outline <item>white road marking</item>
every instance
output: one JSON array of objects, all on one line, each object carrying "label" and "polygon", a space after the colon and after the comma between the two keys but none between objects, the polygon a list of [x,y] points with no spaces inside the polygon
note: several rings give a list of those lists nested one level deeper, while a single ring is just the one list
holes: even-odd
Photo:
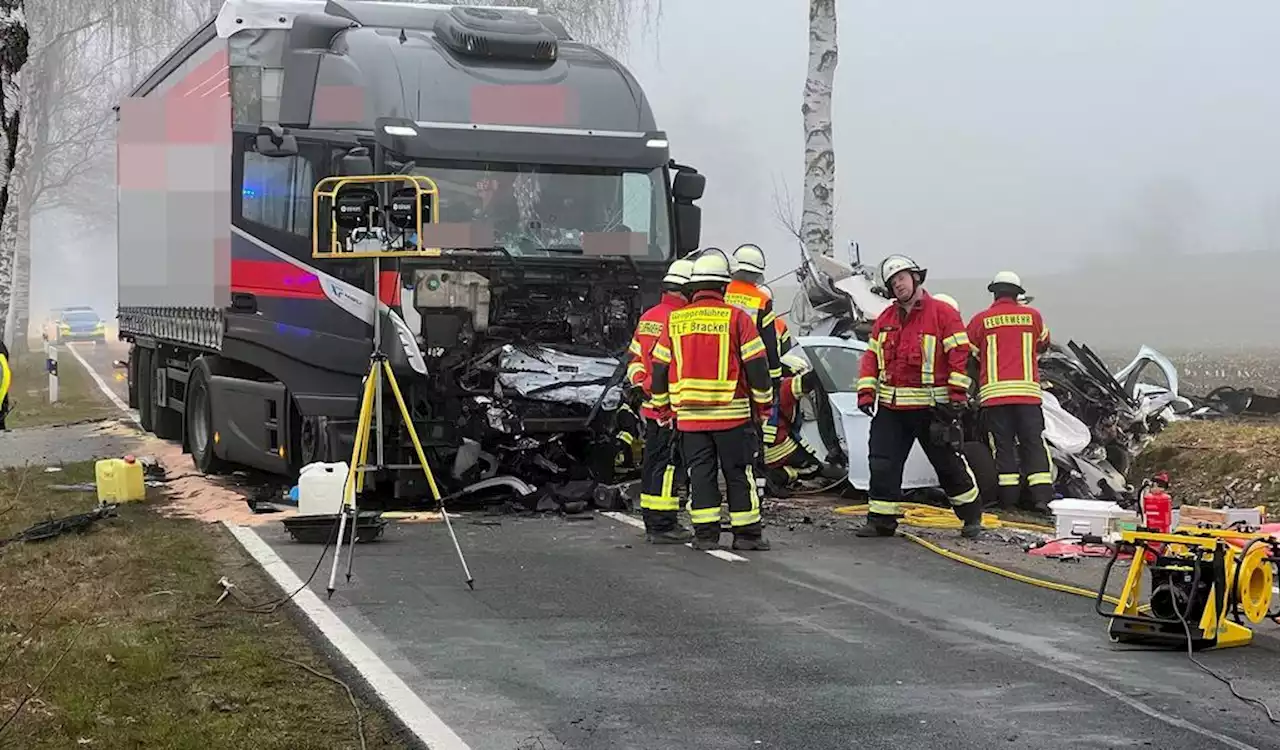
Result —
[{"label": "white road marking", "polygon": [[132,410],[110,387],[105,381],[78,352],[73,344],[68,343],[65,347],[86,371],[106,397],[119,409],[126,414],[129,418],[140,426],[140,419],[136,410]]},{"label": "white road marking", "polygon": [[[601,515],[623,523],[643,530],[645,528],[643,521],[627,514],[613,511],[602,511]],[[733,553],[725,550],[705,550],[706,554],[728,562],[749,562],[748,558]],[[692,548],[692,544],[686,544],[685,547]]]},{"label": "white road marking", "polygon": [[291,600],[299,609],[362,676],[375,691],[390,711],[421,741],[432,750],[470,750],[469,746],[429,708],[413,690],[397,675],[309,588],[303,588],[303,582],[296,574],[253,529],[224,522],[227,529],[285,593],[299,591]]}]

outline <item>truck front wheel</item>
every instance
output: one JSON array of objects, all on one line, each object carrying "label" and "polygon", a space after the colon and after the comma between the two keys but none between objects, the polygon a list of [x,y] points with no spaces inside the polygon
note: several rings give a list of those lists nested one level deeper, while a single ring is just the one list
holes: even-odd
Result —
[{"label": "truck front wheel", "polygon": [[191,369],[185,403],[185,422],[186,442],[196,468],[204,474],[213,474],[219,472],[225,463],[215,455],[215,433],[212,416],[213,410],[211,389],[206,369],[197,361]]}]

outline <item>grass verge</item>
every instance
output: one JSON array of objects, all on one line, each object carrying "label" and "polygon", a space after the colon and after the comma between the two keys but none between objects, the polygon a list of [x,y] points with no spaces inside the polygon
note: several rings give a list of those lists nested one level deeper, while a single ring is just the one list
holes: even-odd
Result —
[{"label": "grass verge", "polygon": [[64,350],[59,352],[59,402],[49,403],[48,377],[43,351],[17,355],[12,367],[13,373],[10,396],[13,407],[6,423],[9,429],[54,425],[119,416],[119,411],[105,398],[89,375],[70,353]]},{"label": "grass verge", "polygon": [[1235,507],[1266,506],[1268,518],[1280,517],[1280,422],[1227,419],[1179,421],[1169,425],[1135,461],[1131,473],[1134,482],[1162,470],[1169,472],[1172,494],[1185,503],[1220,507],[1224,501]]},{"label": "grass verge", "polygon": [[[217,605],[223,574],[237,586],[245,602],[269,602],[280,595],[222,527],[163,518],[142,504],[121,505],[118,517],[101,521],[84,533],[0,547],[0,721],[0,746],[35,750],[70,747],[191,749],[360,748],[355,710],[345,688],[325,677],[331,674],[281,607],[271,614],[252,614],[230,598]],[[92,482],[92,464],[72,464],[50,475],[39,468],[0,470],[0,538],[7,538],[38,521],[92,510],[94,494],[57,491],[49,485]],[[403,748],[386,722],[357,696],[367,748]]]}]

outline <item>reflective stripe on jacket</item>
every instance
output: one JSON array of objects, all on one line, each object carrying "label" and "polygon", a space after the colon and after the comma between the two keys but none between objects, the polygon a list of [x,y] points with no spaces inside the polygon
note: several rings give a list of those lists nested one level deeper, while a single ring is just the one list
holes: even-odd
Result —
[{"label": "reflective stripe on jacket", "polygon": [[630,361],[627,371],[627,380],[631,385],[641,388],[645,395],[645,399],[641,407],[641,415],[650,419],[658,418],[660,409],[653,404],[651,395],[652,355],[654,347],[665,331],[671,312],[682,308],[686,303],[684,299],[674,294],[665,293],[659,303],[645,311],[641,316],[629,347]]},{"label": "reflective stripe on jacket", "polygon": [[764,343],[770,375],[776,383],[782,375],[780,360],[778,334],[775,324],[777,319],[772,304],[772,295],[752,282],[741,280],[732,280],[727,288],[724,298],[727,303],[746,312],[754,322],[759,335]]},{"label": "reflective stripe on jacket", "polygon": [[799,404],[807,389],[813,387],[816,376],[812,371],[802,376],[790,376],[782,378],[778,401],[778,415],[776,436],[765,445],[765,461],[767,466],[774,469],[792,455],[801,446],[801,440],[796,429],[799,415]]},{"label": "reflective stripe on jacket", "polygon": [[652,401],[656,408],[671,407],[680,431],[711,431],[735,428],[753,421],[753,404],[757,413],[767,410],[774,399],[763,342],[747,314],[725,302],[723,296],[715,291],[697,292],[688,305],[671,313],[666,330],[653,349]]},{"label": "reflective stripe on jacket", "polygon": [[881,313],[873,325],[867,350],[862,356],[857,389],[859,405],[870,405],[877,397],[882,406],[897,409],[926,409],[943,402],[966,400],[971,381],[965,370],[971,345],[962,320],[953,307],[936,300],[923,289],[920,298],[908,311],[895,302]]},{"label": "reflective stripe on jacket", "polygon": [[974,316],[968,327],[968,336],[979,364],[979,403],[986,406],[1006,404],[1038,404],[1042,402],[1037,353],[1048,348],[1050,336],[1039,310],[1011,299],[1002,299],[994,302],[990,307]]}]

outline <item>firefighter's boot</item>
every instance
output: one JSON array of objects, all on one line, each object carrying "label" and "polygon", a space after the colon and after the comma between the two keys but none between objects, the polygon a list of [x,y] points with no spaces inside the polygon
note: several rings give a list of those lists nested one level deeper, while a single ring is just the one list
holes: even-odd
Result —
[{"label": "firefighter's boot", "polygon": [[768,540],[762,536],[754,537],[735,535],[732,545],[732,550],[749,551],[767,551],[772,548]]},{"label": "firefighter's boot", "polygon": [[978,501],[974,501],[961,505],[955,506],[954,510],[957,516],[963,523],[961,530],[961,537],[971,539],[979,537],[982,531],[982,504]]},{"label": "firefighter's boot", "polygon": [[767,551],[772,547],[763,535],[763,524],[758,522],[732,529],[734,536],[731,549],[743,551]]},{"label": "firefighter's boot", "polygon": [[855,536],[860,538],[891,537],[896,534],[897,521],[896,517],[872,513],[869,513],[865,524],[855,531]]},{"label": "firefighter's boot", "polygon": [[690,542],[693,538],[692,532],[688,529],[678,525],[672,528],[654,531],[653,530],[646,532],[646,542],[653,544],[684,544]]},{"label": "firefighter's boot", "polygon": [[721,548],[720,541],[720,525],[718,522],[711,524],[702,524],[695,527],[692,544],[693,549],[703,551],[717,550]]}]

